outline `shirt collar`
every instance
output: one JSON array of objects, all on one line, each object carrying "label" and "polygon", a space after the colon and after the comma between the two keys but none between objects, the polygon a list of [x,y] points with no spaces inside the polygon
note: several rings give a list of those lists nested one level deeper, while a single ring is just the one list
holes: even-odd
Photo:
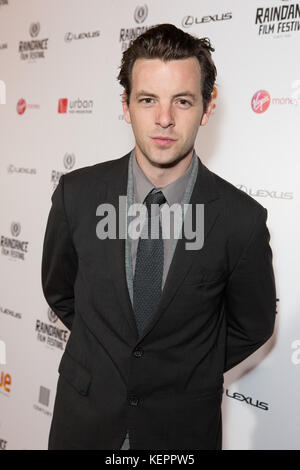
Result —
[{"label": "shirt collar", "polygon": [[167,202],[170,206],[175,203],[181,203],[183,198],[188,181],[191,175],[192,167],[193,160],[198,158],[194,150],[193,155],[189,166],[186,170],[185,173],[178,178],[174,181],[162,188],[157,188],[147,177],[139,165],[136,159],[135,149],[133,149],[132,154],[132,163],[133,175],[135,191],[135,198],[137,203],[142,203],[149,192],[155,188],[162,191],[165,197]]}]

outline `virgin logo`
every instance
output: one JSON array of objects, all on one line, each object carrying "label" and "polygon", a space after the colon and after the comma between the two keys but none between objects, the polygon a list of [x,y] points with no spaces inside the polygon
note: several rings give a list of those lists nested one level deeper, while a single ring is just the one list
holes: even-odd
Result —
[{"label": "virgin logo", "polygon": [[25,98],[24,100],[23,98],[19,100],[17,104],[17,111],[19,115],[20,113],[20,115],[24,113],[26,108],[26,103]]},{"label": "virgin logo", "polygon": [[253,96],[251,102],[252,110],[257,113],[261,113],[265,112],[268,108],[270,104],[271,99],[269,93],[265,90],[258,90]]}]

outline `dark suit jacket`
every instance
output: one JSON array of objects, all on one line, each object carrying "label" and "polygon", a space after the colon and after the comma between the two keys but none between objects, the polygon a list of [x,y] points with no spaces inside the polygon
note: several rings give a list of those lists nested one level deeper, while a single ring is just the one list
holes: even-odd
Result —
[{"label": "dark suit jacket", "polygon": [[276,308],[276,295],[266,209],[252,198],[211,171],[199,161],[198,175],[189,203],[204,203],[205,238],[202,250],[185,250],[185,238],[179,238],[159,304],[143,334],[139,339],[125,275],[125,238],[99,240],[95,232],[99,218],[95,213],[99,204],[106,202],[118,207],[118,195],[126,195],[129,154],[121,158],[72,171],[62,177],[54,193],[44,240],[42,267],[42,286],[47,303],[71,332],[59,366],[59,377],[49,440],[49,449],[120,449],[128,428],[131,449],[221,449],[221,406],[223,387],[223,373],[242,361],[267,341],[273,333]]}]

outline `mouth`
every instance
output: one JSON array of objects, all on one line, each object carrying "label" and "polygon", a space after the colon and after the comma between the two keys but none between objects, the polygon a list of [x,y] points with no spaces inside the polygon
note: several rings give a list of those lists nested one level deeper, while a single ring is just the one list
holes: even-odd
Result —
[{"label": "mouth", "polygon": [[169,138],[165,137],[151,137],[151,138],[158,146],[162,146],[164,147],[169,146],[176,142],[176,140],[174,139]]}]

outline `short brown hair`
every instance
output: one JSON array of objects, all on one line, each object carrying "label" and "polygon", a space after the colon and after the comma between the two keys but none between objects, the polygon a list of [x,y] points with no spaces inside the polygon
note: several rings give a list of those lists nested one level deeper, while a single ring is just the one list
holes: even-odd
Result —
[{"label": "short brown hair", "polygon": [[132,71],[135,61],[140,58],[149,59],[158,58],[166,62],[172,60],[176,60],[194,57],[198,59],[201,71],[201,87],[204,111],[206,111],[207,106],[212,96],[213,89],[217,74],[217,70],[211,57],[211,53],[216,49],[212,48],[209,38],[197,38],[183,31],[171,24],[161,24],[147,30],[146,32],[137,37],[123,54],[120,70],[119,74],[117,78],[126,91],[128,105],[130,100]]}]

